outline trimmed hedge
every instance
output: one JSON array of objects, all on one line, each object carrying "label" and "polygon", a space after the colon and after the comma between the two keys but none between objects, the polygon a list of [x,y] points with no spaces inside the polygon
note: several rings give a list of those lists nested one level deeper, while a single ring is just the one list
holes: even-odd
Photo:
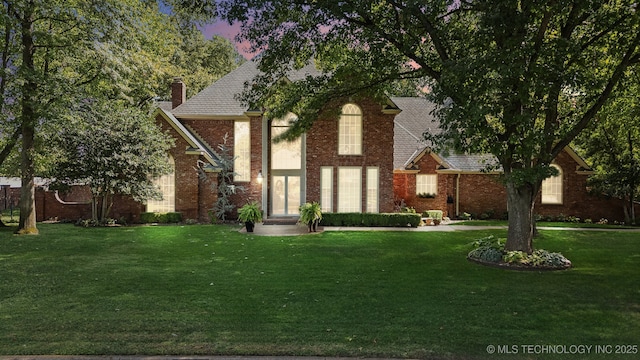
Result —
[{"label": "trimmed hedge", "polygon": [[182,220],[182,214],[178,212],[162,213],[144,212],[146,213],[141,213],[140,218],[140,223],[180,223]]},{"label": "trimmed hedge", "polygon": [[320,223],[321,226],[354,226],[377,227],[417,227],[421,220],[420,214],[410,213],[323,213],[321,222]]},{"label": "trimmed hedge", "polygon": [[439,210],[428,210],[423,213],[423,217],[425,215],[430,218],[442,221],[443,217],[443,211]]}]

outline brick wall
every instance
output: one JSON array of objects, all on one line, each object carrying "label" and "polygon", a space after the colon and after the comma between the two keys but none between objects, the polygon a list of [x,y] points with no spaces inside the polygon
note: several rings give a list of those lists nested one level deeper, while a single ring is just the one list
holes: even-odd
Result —
[{"label": "brick wall", "polygon": [[[237,215],[237,208],[251,201],[262,202],[262,187],[256,180],[262,165],[262,117],[250,117],[251,154],[251,180],[247,182],[238,182],[234,184],[244,187],[244,191],[239,191],[231,197],[231,201],[236,205],[236,209],[228,215],[228,219],[235,219]],[[226,146],[230,148],[230,154],[233,158],[234,134],[234,119],[225,120],[181,119],[180,121],[192,129],[215,151],[219,151],[218,145],[223,144],[226,135]],[[207,173],[207,180],[199,180],[199,184],[194,186],[195,179],[184,177],[179,181],[176,177],[177,188],[184,186],[184,190],[176,194],[176,202],[178,197],[189,196],[186,192],[196,191],[198,200],[193,200],[198,207],[198,218],[201,222],[206,220],[208,213],[218,198],[214,186],[218,182],[216,173]],[[179,139],[186,145],[184,139]],[[178,136],[174,131],[173,137]],[[179,162],[176,158],[176,167]],[[176,211],[184,211],[177,208]]]},{"label": "brick wall", "polygon": [[[338,116],[335,111],[327,111],[319,115],[318,119],[307,133],[306,140],[307,201],[320,201],[320,168],[324,166],[333,166],[334,184],[333,209],[337,209],[338,197],[337,168],[341,166],[354,166],[361,167],[363,176],[362,189],[362,210],[366,209],[366,167],[379,167],[379,212],[390,212],[394,211],[393,176],[393,121],[394,115],[386,115],[382,113],[382,106],[375,102],[367,100],[355,102],[361,108],[363,115],[363,154],[358,156],[350,155],[338,155]],[[347,101],[337,102],[327,105],[327,109],[341,109]]]},{"label": "brick wall", "polygon": [[[440,165],[430,154],[424,154],[416,163],[417,168],[419,169],[418,173],[410,172],[396,172],[394,175],[394,192],[397,200],[403,199],[406,206],[414,208],[416,211],[421,213],[428,210],[442,210],[445,216],[454,216],[454,210],[453,205],[447,201],[450,196],[453,196],[454,185],[453,181],[454,175],[446,174],[438,174],[436,171]],[[421,198],[417,196],[416,183],[416,174],[429,174],[437,175],[437,193],[435,198]]]},{"label": "brick wall", "polygon": [[[574,216],[595,221],[605,218],[611,221],[624,221],[624,203],[620,200],[589,194],[586,185],[588,175],[576,171],[578,164],[568,153],[562,152],[556,159],[555,164],[561,167],[563,180],[563,203],[557,205],[541,204],[541,194],[538,194],[535,206],[536,214],[548,216],[557,216],[561,214],[568,216]],[[494,218],[502,218],[507,211],[506,190],[499,180],[499,176],[490,174],[460,174],[458,198],[460,213],[467,212],[477,217],[483,214],[490,215]],[[455,205],[457,174],[438,174],[438,195],[433,199],[421,199],[416,196],[415,174],[403,172],[397,172],[394,176],[394,191],[396,197],[404,199],[407,206],[413,207],[418,211],[423,211],[429,208],[442,210],[455,217]],[[425,155],[417,164],[420,170],[419,174],[433,174],[438,163],[431,156]],[[445,202],[448,194],[455,200],[453,204]]]},{"label": "brick wall", "polygon": [[[42,188],[37,188],[35,196],[36,200],[36,217],[37,221],[42,221],[55,219],[61,221],[75,221],[79,219],[90,219],[92,215],[90,202],[91,196],[88,186],[78,186],[71,188],[69,192],[59,193],[57,198],[55,191],[48,191]],[[123,219],[129,223],[133,223],[138,222],[140,213],[144,211],[144,206],[128,197],[115,195],[113,199],[113,204],[110,212],[109,217],[118,220]]]}]

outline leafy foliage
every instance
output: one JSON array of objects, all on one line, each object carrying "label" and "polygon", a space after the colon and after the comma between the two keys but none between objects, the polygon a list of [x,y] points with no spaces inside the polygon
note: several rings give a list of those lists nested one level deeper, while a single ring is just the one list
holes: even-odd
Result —
[{"label": "leafy foliage", "polygon": [[71,113],[61,119],[60,132],[51,140],[59,145],[60,151],[57,155],[61,157],[50,174],[55,180],[54,187],[66,187],[81,184],[89,186],[92,196],[92,220],[103,220],[108,217],[113,194],[128,195],[139,201],[161,197],[160,193],[151,180],[171,171],[165,155],[172,144],[171,138],[161,132],[145,112],[126,106],[120,101],[103,102],[87,101],[74,107]]},{"label": "leafy foliage", "polygon": [[626,222],[633,223],[636,217],[634,203],[640,196],[640,100],[637,95],[640,91],[640,75],[633,71],[628,71],[624,80],[619,86],[618,90],[610,100],[591,127],[580,136],[580,143],[595,171],[595,175],[589,178],[589,184],[595,193],[627,199],[628,203],[625,209],[627,217]]},{"label": "leafy foliage", "polygon": [[238,209],[238,220],[242,222],[250,222],[257,223],[262,221],[263,215],[262,211],[259,204],[256,201],[245,204],[242,207]]},{"label": "leafy foliage", "polygon": [[[495,155],[503,171],[510,212],[509,248],[530,252],[533,234],[532,209],[542,181],[551,175],[550,163],[592,120],[610,95],[626,69],[640,60],[640,18],[635,1],[575,0],[555,2],[413,0],[409,1],[340,2],[321,0],[311,2],[258,0],[254,1],[227,0],[221,2],[221,13],[227,20],[243,22],[241,40],[251,41],[253,52],[261,52],[260,68],[263,72],[247,90],[243,98],[248,104],[265,106],[269,116],[279,117],[290,111],[298,114],[298,120],[290,129],[289,137],[295,137],[311,127],[320,109],[333,100],[366,95],[381,98],[400,81],[417,80],[440,107],[437,112],[443,132],[425,135],[438,149]],[[278,82],[289,70],[299,68],[313,61],[324,71],[326,75],[290,82]]]},{"label": "leafy foliage", "polygon": [[[228,214],[235,209],[236,206],[232,200],[231,197],[239,191],[244,192],[246,187],[234,184],[233,179],[236,174],[234,170],[234,158],[232,154],[232,150],[227,144],[228,138],[228,134],[224,135],[222,143],[218,144],[218,152],[220,163],[220,171],[217,176],[217,183],[214,183],[212,190],[217,193],[217,198],[212,208],[213,215],[220,220],[225,221]],[[206,179],[206,173],[200,168],[200,178]]]},{"label": "leafy foliage", "polygon": [[498,239],[493,236],[489,236],[476,240],[472,244],[475,248],[468,253],[468,258],[485,263],[501,263],[519,266],[547,269],[565,269],[571,266],[571,262],[559,253],[554,253],[541,249],[537,249],[531,254],[521,251],[505,251],[505,239]]}]

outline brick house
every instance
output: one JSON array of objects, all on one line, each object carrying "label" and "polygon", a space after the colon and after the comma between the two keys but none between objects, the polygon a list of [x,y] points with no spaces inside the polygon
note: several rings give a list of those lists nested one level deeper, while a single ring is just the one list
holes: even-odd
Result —
[{"label": "brick house", "polygon": [[[406,205],[420,211],[435,209],[442,210],[451,217],[456,217],[463,213],[470,213],[476,218],[505,218],[507,211],[506,189],[499,181],[500,171],[486,172],[487,164],[496,164],[496,159],[491,155],[441,154],[430,151],[422,139],[425,132],[437,133],[439,128],[437,120],[430,114],[435,106],[422,98],[392,98],[391,100],[403,111],[395,117],[394,150],[394,195]],[[559,171],[559,175],[545,180],[535,205],[535,211],[538,215],[557,217],[561,215],[577,217],[597,221],[602,218],[610,220],[624,221],[623,201],[590,194],[587,185],[587,179],[593,170],[568,146],[551,164]]]},{"label": "brick house", "polygon": [[[327,105],[311,128],[298,140],[291,142],[274,142],[273,138],[284,131],[296,115],[290,114],[283,119],[268,119],[259,110],[247,109],[235,98],[243,89],[244,83],[252,79],[258,72],[255,62],[247,62],[190,99],[185,98],[185,85],[177,78],[172,85],[172,101],[170,107],[159,108],[156,113],[156,122],[177,140],[169,155],[176,171],[157,182],[165,194],[163,202],[149,201],[147,211],[174,211],[183,213],[183,219],[209,220],[209,210],[218,197],[212,189],[217,183],[221,164],[219,146],[225,141],[234,156],[234,185],[244,188],[233,196],[232,200],[238,207],[249,201],[258,201],[268,218],[297,218],[300,204],[317,200],[325,212],[392,212],[394,208],[393,177],[394,116],[401,112],[390,99],[382,104],[370,100],[354,101],[349,99],[339,100]],[[320,75],[314,67],[308,66],[290,74],[288,78],[293,81],[306,76]],[[341,114],[336,118],[334,109],[340,109]]]},{"label": "brick house", "polygon": [[[391,97],[383,101],[343,99],[327,104],[312,127],[298,140],[291,142],[274,142],[274,138],[285,130],[296,114],[289,114],[283,119],[268,119],[260,109],[247,109],[236,97],[258,72],[256,64],[250,60],[187,100],[185,84],[177,77],[172,84],[172,101],[160,104],[154,116],[156,123],[176,140],[167,157],[175,170],[157,181],[165,199],[141,204],[122,198],[113,203],[112,216],[136,223],[141,212],[181,212],[182,218],[209,222],[211,209],[218,196],[215,189],[222,166],[220,145],[226,145],[234,158],[233,182],[237,189],[231,200],[238,207],[252,200],[260,203],[267,219],[297,218],[300,204],[317,200],[325,212],[394,212],[402,204],[420,211],[439,209],[452,218],[466,212],[478,217],[502,218],[507,210],[505,189],[499,182],[499,172],[488,173],[483,171],[487,162],[496,161],[490,156],[433,153],[422,140],[424,131],[437,132],[440,126],[432,115],[433,104],[422,98]],[[543,215],[564,215],[593,219],[624,220],[622,201],[590,195],[585,183],[592,169],[569,147],[554,162],[561,175],[546,180],[536,202],[536,213]],[[90,207],[81,193],[63,195],[41,190],[36,200],[37,219],[75,219],[90,216]],[[320,74],[313,65],[288,74],[290,81]]]}]

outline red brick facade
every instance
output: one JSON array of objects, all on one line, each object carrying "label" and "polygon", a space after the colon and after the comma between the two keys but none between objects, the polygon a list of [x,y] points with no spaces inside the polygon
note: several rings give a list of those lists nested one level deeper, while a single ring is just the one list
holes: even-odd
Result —
[{"label": "red brick facade", "polygon": [[[497,174],[467,173],[462,172],[458,174],[436,170],[440,165],[433,156],[427,154],[416,163],[418,171],[396,171],[394,178],[394,191],[397,199],[403,199],[406,206],[412,207],[421,212],[426,210],[437,209],[442,210],[452,218],[465,212],[472,214],[475,218],[487,216],[494,218],[504,218],[507,212],[506,191]],[[563,200],[561,205],[541,204],[541,194],[538,195],[535,206],[536,214],[546,216],[557,217],[561,215],[578,217],[582,219],[590,219],[595,222],[602,218],[612,221],[624,221],[623,201],[589,194],[586,183],[589,174],[581,170],[578,164],[568,152],[562,152],[556,159],[554,163],[562,169],[562,188]],[[438,195],[432,199],[421,199],[416,194],[416,174],[438,174]]]},{"label": "red brick facade", "polygon": [[[393,192],[393,147],[394,115],[384,114],[381,105],[372,101],[361,101],[356,104],[361,108],[363,116],[363,144],[362,155],[338,155],[338,120],[335,115],[322,114],[306,135],[307,201],[320,201],[320,167],[333,167],[333,210],[337,209],[338,196],[337,169],[345,166],[362,168],[362,211],[366,211],[366,167],[377,167],[379,171],[379,212],[390,212],[394,211]],[[333,106],[339,108],[346,103],[336,102]]]}]

